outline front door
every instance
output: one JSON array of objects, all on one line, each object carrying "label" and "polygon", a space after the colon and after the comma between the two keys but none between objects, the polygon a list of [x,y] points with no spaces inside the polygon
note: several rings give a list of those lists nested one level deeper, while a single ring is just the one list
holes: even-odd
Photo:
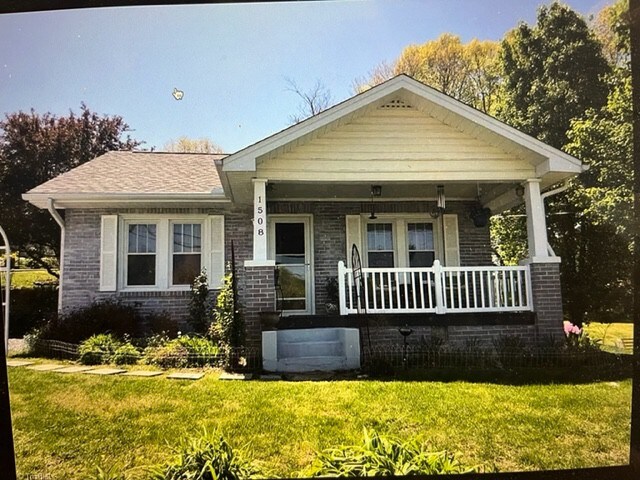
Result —
[{"label": "front door", "polygon": [[312,287],[312,251],[310,237],[310,217],[272,217],[272,226],[270,230],[272,234],[271,244],[272,256],[275,259],[280,290],[277,294],[279,302],[278,308],[282,308],[283,314],[313,314]]}]

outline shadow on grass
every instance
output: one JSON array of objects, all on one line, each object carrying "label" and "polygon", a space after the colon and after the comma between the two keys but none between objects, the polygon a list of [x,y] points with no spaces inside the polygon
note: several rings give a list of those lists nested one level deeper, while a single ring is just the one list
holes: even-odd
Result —
[{"label": "shadow on grass", "polygon": [[474,367],[463,368],[457,367],[437,367],[431,368],[425,367],[381,373],[369,372],[369,378],[381,381],[427,381],[450,382],[463,381],[473,383],[491,383],[503,385],[536,385],[559,384],[582,384],[607,381],[614,382],[632,379],[632,356],[608,354],[600,365],[583,365],[547,367],[480,368]]}]

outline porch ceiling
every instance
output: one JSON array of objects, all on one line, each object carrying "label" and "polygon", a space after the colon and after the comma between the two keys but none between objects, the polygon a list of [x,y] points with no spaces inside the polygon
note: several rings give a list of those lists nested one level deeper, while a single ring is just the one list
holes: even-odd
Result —
[{"label": "porch ceiling", "polygon": [[[271,200],[350,201],[370,201],[371,182],[345,182],[341,183],[317,182],[294,183],[290,182],[270,182],[268,187],[267,198]],[[447,200],[473,200],[477,198],[479,188],[481,194],[496,191],[496,184],[480,183],[463,183],[441,182],[428,183],[420,182],[377,182],[376,185],[382,185],[382,196],[375,199],[379,201],[410,200],[436,200],[436,185],[444,185]],[[515,184],[508,185],[515,188]]]}]

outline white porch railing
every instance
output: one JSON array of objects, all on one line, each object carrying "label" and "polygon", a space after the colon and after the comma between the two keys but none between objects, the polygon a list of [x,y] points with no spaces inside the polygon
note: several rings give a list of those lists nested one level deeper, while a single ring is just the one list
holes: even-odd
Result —
[{"label": "white porch railing", "polygon": [[376,313],[434,313],[441,314],[457,312],[494,312],[527,311],[533,310],[529,267],[523,266],[442,267],[437,259],[431,268],[362,268],[362,280],[357,286],[354,280],[352,269],[346,268],[343,262],[339,262],[339,277],[340,315],[354,314],[359,312]]}]

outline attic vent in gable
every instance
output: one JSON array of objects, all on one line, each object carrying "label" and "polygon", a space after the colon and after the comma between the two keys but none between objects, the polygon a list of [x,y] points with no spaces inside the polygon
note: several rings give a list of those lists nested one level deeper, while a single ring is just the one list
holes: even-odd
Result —
[{"label": "attic vent in gable", "polygon": [[380,106],[380,109],[412,109],[413,107],[399,99],[395,99],[390,101],[384,105]]}]

